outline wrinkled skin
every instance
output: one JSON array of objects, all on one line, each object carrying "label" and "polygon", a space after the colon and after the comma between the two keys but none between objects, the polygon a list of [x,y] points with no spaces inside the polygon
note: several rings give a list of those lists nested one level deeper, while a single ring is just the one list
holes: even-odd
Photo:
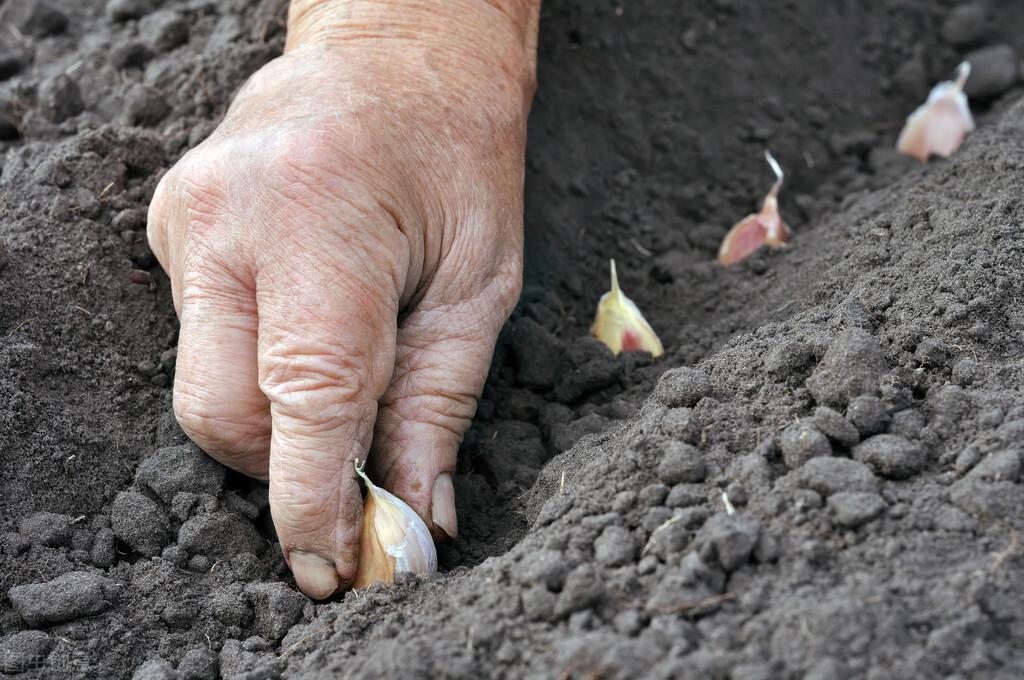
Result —
[{"label": "wrinkled skin", "polygon": [[174,304],[181,321],[173,410],[188,435],[226,466],[269,481],[271,509],[278,535],[301,590],[318,599],[348,586],[356,570],[362,509],[353,460],[369,457],[370,477],[412,505],[439,539],[458,532],[451,479],[458,443],[474,412],[498,333],[517,299],[521,283],[523,163],[526,117],[533,88],[531,61],[497,64],[453,46],[409,37],[384,41],[372,35],[297,43],[290,34],[288,51],[249,79],[214,134],[175,165],[160,182],[149,212],[149,240],[172,285]]}]

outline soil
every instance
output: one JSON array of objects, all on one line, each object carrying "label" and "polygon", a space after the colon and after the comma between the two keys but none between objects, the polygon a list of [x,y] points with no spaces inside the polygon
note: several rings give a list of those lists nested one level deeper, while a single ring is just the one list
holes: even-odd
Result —
[{"label": "soil", "polygon": [[[542,14],[538,94],[531,119],[527,171],[527,272],[523,298],[499,344],[478,416],[462,447],[456,480],[461,537],[440,549],[441,573],[313,604],[295,591],[269,524],[265,489],[214,464],[186,441],[169,412],[177,327],[166,280],[145,244],[145,207],[161,174],[212,130],[245,77],[281,52],[284,0],[0,0],[0,648],[0,678],[516,677],[813,678],[1018,678],[1024,675],[1024,513],[1021,337],[1024,332],[1024,116],[1016,57],[1024,48],[1024,5],[1006,0],[960,6],[944,1],[821,2],[548,0]],[[924,166],[891,150],[903,119],[968,54],[979,129],[952,159]],[[788,171],[780,209],[795,233],[791,245],[726,270],[713,261],[726,228],[756,207],[772,178],[761,153],[768,146]],[[622,284],[664,340],[666,356],[611,355],[586,332],[614,256]]]}]

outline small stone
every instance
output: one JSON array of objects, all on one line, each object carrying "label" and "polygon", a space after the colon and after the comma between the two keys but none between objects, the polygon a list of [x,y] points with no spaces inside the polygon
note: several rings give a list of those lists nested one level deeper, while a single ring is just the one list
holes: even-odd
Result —
[{"label": "small stone", "polygon": [[639,503],[644,507],[650,507],[662,505],[667,497],[669,490],[667,485],[657,483],[648,485],[641,489],[638,498]]},{"label": "small stone", "polygon": [[41,512],[23,518],[18,525],[18,532],[34,544],[52,547],[59,547],[67,544],[71,536],[72,518],[67,515],[45,512]]},{"label": "small stone", "polygon": [[111,517],[112,528],[116,536],[142,555],[149,556],[159,555],[164,546],[170,543],[172,537],[168,518],[162,507],[145,495],[134,491],[125,491],[117,495],[112,506]]},{"label": "small stone", "polygon": [[280,582],[266,583],[254,583],[246,586],[244,592],[255,613],[255,631],[269,640],[280,640],[302,617],[302,612],[309,600],[304,596]]},{"label": "small stone", "polygon": [[922,470],[927,462],[926,452],[921,444],[896,435],[880,434],[863,441],[854,448],[852,453],[854,458],[869,465],[876,473],[884,477],[897,480],[909,478]]},{"label": "small stone", "polygon": [[988,100],[1003,94],[1017,82],[1019,70],[1019,61],[1014,48],[1009,45],[1003,44],[988,47],[969,53],[965,58],[971,65],[971,74],[965,86],[964,91],[970,99]]},{"label": "small stone", "polygon": [[815,409],[812,419],[813,424],[823,433],[833,441],[840,445],[849,448],[860,442],[860,434],[857,428],[848,420],[839,413],[831,408],[822,406]]},{"label": "small stone", "polygon": [[828,497],[828,505],[832,510],[838,523],[846,528],[855,528],[879,515],[885,509],[886,503],[878,493],[864,492],[840,492]]},{"label": "small stone", "polygon": [[659,380],[651,397],[658,403],[667,407],[693,407],[703,398],[711,393],[712,387],[710,379],[706,373],[700,369],[689,367],[681,367],[667,370]]},{"label": "small stone", "polygon": [[612,525],[606,527],[594,542],[595,560],[606,567],[620,567],[632,562],[637,552],[637,543],[632,533],[623,527]]},{"label": "small stone", "polygon": [[186,601],[178,601],[174,600],[166,604],[160,618],[166,625],[172,629],[184,630],[190,628],[194,623],[198,614],[198,607],[194,602]]},{"label": "small stone", "polygon": [[195,573],[207,573],[212,567],[213,563],[210,558],[204,555],[194,555],[187,561],[187,569]]},{"label": "small stone", "polygon": [[0,13],[0,25],[14,27],[23,35],[40,38],[65,32],[68,22],[66,15],[45,0],[18,0],[13,2],[8,2]]},{"label": "small stone", "polygon": [[54,646],[54,640],[43,631],[27,630],[12,634],[0,641],[0,673],[14,675],[34,670],[41,671],[46,667],[46,660]]},{"label": "small stone", "polygon": [[108,598],[113,593],[113,583],[107,579],[91,572],[68,572],[48,582],[12,587],[7,593],[13,607],[30,627],[40,627],[62,623],[86,616],[98,614],[106,610],[111,604]]},{"label": "small stone", "polygon": [[233,513],[219,511],[211,514],[194,517],[184,523],[178,533],[178,544],[191,555],[203,555],[217,559],[229,559],[239,553],[247,552],[257,554],[262,553],[266,546],[263,538],[249,520]]},{"label": "small stone", "polygon": [[877,492],[879,484],[878,479],[868,466],[856,460],[834,457],[818,457],[808,461],[791,475],[799,487],[810,489],[824,496],[846,491],[855,492]]},{"label": "small stone", "polygon": [[180,546],[174,545],[170,545],[163,549],[161,553],[161,558],[171,564],[180,568],[184,568],[188,561],[188,555]]},{"label": "small stone", "polygon": [[694,483],[703,481],[705,474],[705,465],[700,453],[694,446],[680,442],[671,442],[666,448],[658,468],[658,478],[667,485],[674,485],[682,483]]},{"label": "small stone", "polygon": [[883,401],[876,396],[868,395],[860,395],[851,400],[847,408],[846,417],[857,429],[863,438],[885,432],[890,422],[891,418]]},{"label": "small stone", "polygon": [[970,3],[957,6],[948,15],[941,28],[941,35],[944,41],[955,47],[967,47],[980,43],[985,37],[987,30],[987,14],[984,5],[980,3]]},{"label": "small stone", "polygon": [[818,404],[840,407],[845,406],[853,398],[860,395],[876,393],[879,389],[880,378],[889,370],[886,359],[876,339],[864,329],[855,328],[842,331],[830,344],[822,360],[805,383]]},{"label": "small stone", "polygon": [[832,452],[831,446],[826,436],[819,431],[810,419],[804,419],[784,430],[780,437],[780,446],[785,463],[791,468],[797,468],[811,458],[822,456],[830,456]]},{"label": "small stone", "polygon": [[218,621],[227,626],[247,627],[251,625],[254,615],[250,606],[239,595],[227,589],[215,591],[210,600],[210,610],[214,617]]},{"label": "small stone", "polygon": [[136,475],[136,483],[151,490],[165,503],[170,503],[176,493],[181,491],[215,496],[219,493],[225,474],[224,468],[193,444],[186,444],[159,449],[147,458],[139,465]]},{"label": "small stone", "polygon": [[41,112],[46,118],[55,123],[60,123],[82,112],[85,107],[77,81],[62,73],[45,79],[40,85],[37,94],[37,99]]}]

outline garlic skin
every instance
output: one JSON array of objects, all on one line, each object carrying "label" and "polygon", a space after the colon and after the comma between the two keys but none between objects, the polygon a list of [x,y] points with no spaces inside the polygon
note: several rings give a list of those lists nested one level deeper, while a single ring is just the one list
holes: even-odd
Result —
[{"label": "garlic skin", "polygon": [[594,321],[591,328],[591,334],[606,345],[616,355],[623,351],[646,351],[656,358],[665,352],[660,340],[635,303],[624,294],[619,287],[615,262],[611,259],[611,289],[600,298]]},{"label": "garlic skin", "polygon": [[956,80],[939,83],[933,88],[926,102],[909,116],[897,142],[897,151],[926,163],[932,155],[947,158],[959,149],[968,133],[976,128],[963,88],[971,72],[970,63],[964,62],[959,65]]},{"label": "garlic skin", "polygon": [[765,157],[777,179],[766,196],[759,212],[749,215],[734,225],[725,236],[719,250],[718,261],[724,266],[729,266],[740,262],[764,246],[779,248],[783,247],[790,237],[790,230],[780,216],[778,205],[778,193],[784,181],[784,171],[770,152],[766,150]]},{"label": "garlic skin", "polygon": [[421,575],[431,575],[437,572],[437,553],[431,534],[425,523],[414,510],[399,498],[375,485],[364,472],[363,467],[356,460],[355,467],[356,471],[366,484],[368,491],[363,507],[363,525],[360,540],[359,562],[353,584],[353,588],[364,588],[379,582],[392,582],[396,573],[409,572]]}]

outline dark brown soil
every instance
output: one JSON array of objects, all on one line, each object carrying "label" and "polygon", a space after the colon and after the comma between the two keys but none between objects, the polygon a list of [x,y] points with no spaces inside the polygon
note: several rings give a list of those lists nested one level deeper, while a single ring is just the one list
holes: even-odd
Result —
[{"label": "dark brown soil", "polygon": [[[1024,547],[1022,340],[1024,336],[1024,111],[1015,77],[1000,83],[998,51],[973,56],[979,129],[953,159],[924,167],[891,151],[903,117],[969,52],[1003,44],[1024,51],[1024,5],[1006,0],[955,8],[951,1],[889,0],[873,3],[547,0],[542,20],[538,95],[531,120],[527,184],[527,273],[523,298],[499,345],[478,417],[462,448],[457,479],[461,538],[441,549],[442,574],[313,604],[294,591],[268,521],[265,489],[211,464],[184,440],[169,411],[177,327],[166,281],[145,245],[145,207],[162,172],[211,131],[245,77],[281,52],[284,0],[0,0],[0,677],[39,678],[495,677],[834,678],[1018,678],[1024,676]],[[768,146],[788,170],[781,211],[794,230],[792,246],[724,271],[713,260],[726,228],[755,207],[772,179],[761,154]],[[613,356],[585,335],[614,256],[625,291],[641,306],[667,346],[665,357]]]}]

